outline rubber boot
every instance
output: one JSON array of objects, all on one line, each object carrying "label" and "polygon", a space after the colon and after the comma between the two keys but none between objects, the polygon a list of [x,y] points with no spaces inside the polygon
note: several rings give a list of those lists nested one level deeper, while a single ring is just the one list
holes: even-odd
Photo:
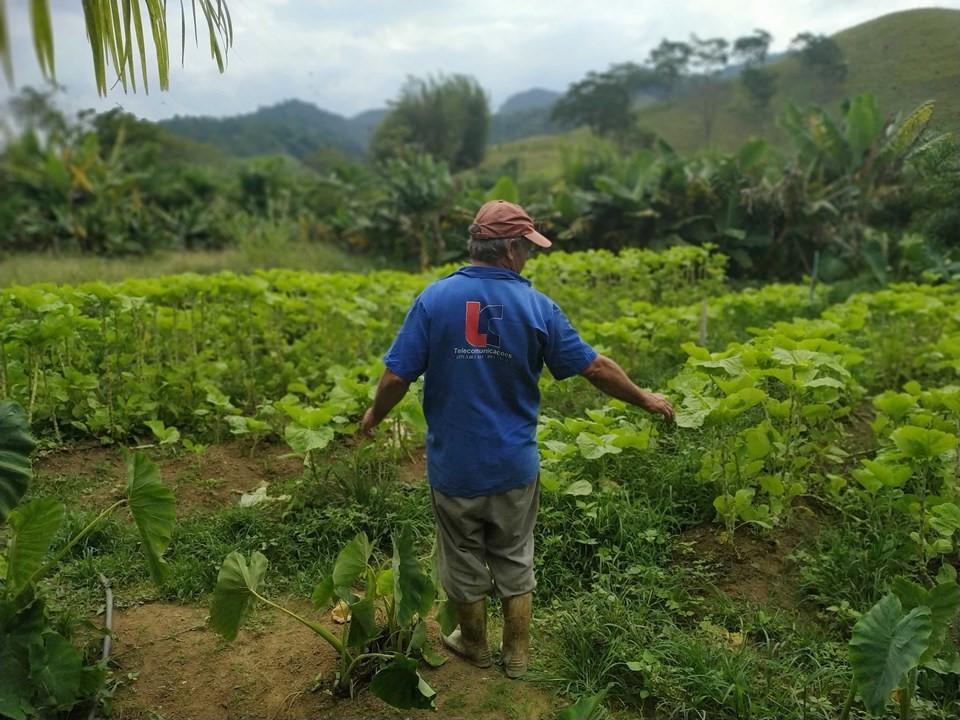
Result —
[{"label": "rubber boot", "polygon": [[486,600],[482,599],[471,603],[453,602],[459,625],[450,635],[441,635],[442,642],[448,648],[477,667],[486,668],[492,666],[492,659],[487,639],[486,624]]},{"label": "rubber boot", "polygon": [[503,613],[504,617],[503,636],[501,648],[504,667],[507,678],[520,678],[526,673],[529,656],[529,630],[532,612],[532,592],[521,595],[507,598],[503,598]]}]

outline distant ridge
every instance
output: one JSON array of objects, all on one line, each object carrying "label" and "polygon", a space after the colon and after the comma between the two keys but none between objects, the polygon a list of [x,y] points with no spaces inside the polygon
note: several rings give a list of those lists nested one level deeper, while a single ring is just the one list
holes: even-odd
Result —
[{"label": "distant ridge", "polygon": [[350,156],[359,156],[364,153],[373,130],[386,111],[371,110],[349,119],[300,100],[289,100],[270,106],[262,107],[251,113],[223,118],[179,116],[159,122],[160,126],[175,134],[214,146],[230,154],[242,157],[271,154],[286,154],[302,159],[323,148],[335,147]]},{"label": "distant ridge", "polygon": [[511,95],[501,105],[496,114],[506,114],[534,109],[550,109],[557,100],[561,97],[563,93],[541,88],[533,88],[528,90]]}]

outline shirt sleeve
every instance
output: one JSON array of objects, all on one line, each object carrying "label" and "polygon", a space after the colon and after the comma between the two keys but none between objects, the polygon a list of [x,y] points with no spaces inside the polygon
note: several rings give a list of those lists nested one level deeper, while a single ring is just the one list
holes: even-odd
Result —
[{"label": "shirt sleeve", "polygon": [[427,368],[429,345],[429,317],[423,304],[422,297],[418,297],[410,309],[392,345],[384,358],[384,363],[389,370],[406,381],[413,382],[423,374]]},{"label": "shirt sleeve", "polygon": [[552,319],[544,352],[544,361],[554,378],[560,380],[582,373],[596,358],[598,354],[591,346],[584,341],[570,323],[567,317],[558,306],[552,305]]}]

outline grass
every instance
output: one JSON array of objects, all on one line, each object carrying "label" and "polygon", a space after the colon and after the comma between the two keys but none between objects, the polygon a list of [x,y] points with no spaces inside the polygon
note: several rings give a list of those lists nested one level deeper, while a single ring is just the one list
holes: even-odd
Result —
[{"label": "grass", "polygon": [[329,245],[297,242],[264,244],[250,242],[238,247],[212,251],[164,252],[141,256],[110,257],[40,254],[25,254],[0,257],[0,288],[44,282],[58,284],[74,284],[92,281],[117,282],[130,278],[159,276],[192,272],[201,274],[229,271],[244,273],[259,269],[281,268],[315,271],[348,271],[361,272],[379,266],[375,259],[350,254]]},{"label": "grass", "polygon": [[[769,65],[778,75],[778,91],[766,113],[753,109],[745,96],[737,78],[723,83],[719,103],[720,108],[710,144],[721,150],[733,151],[751,136],[767,137],[780,147],[786,144],[787,137],[775,121],[790,101],[801,106],[818,105],[837,115],[843,100],[865,92],[874,93],[882,110],[890,114],[907,113],[926,100],[935,100],[934,126],[942,130],[960,130],[960,63],[957,59],[957,38],[960,34],[960,11],[945,9],[921,9],[889,14],[838,33],[834,38],[841,47],[848,62],[848,75],[845,82],[831,86],[810,75],[797,58],[788,56]],[[688,153],[706,145],[698,98],[681,97],[641,110],[640,124],[656,132],[677,149]]]},{"label": "grass", "polygon": [[535,136],[488,147],[483,163],[478,168],[479,172],[495,172],[508,166],[511,161],[517,161],[520,175],[527,180],[537,180],[544,181],[556,178],[561,173],[565,156],[579,150],[588,151],[613,147],[609,142],[595,136],[587,128],[580,128],[560,135]]},{"label": "grass", "polygon": [[[806,539],[796,555],[800,589],[810,601],[797,608],[739,599],[720,590],[733,562],[749,565],[751,558],[719,559],[684,538],[683,530],[710,517],[710,495],[691,483],[701,440],[662,434],[656,455],[609,463],[602,474],[611,485],[583,499],[545,492],[537,532],[537,591],[533,680],[573,699],[608,689],[605,713],[618,718],[666,717],[683,718],[822,720],[835,718],[848,686],[846,646],[851,620],[825,608],[828,603],[849,599],[852,610],[866,609],[890,575],[903,570],[898,549],[885,546],[883,537],[899,530],[878,525],[870,538],[838,513],[823,513],[821,534]],[[274,492],[293,495],[289,504],[264,508],[221,507],[178,522],[168,556],[172,575],[160,591],[149,584],[134,529],[126,519],[112,518],[71,554],[48,587],[63,617],[86,618],[102,601],[97,572],[111,578],[120,603],[160,599],[205,604],[223,557],[232,550],[264,552],[270,563],[265,580],[266,592],[305,598],[328,569],[340,547],[362,529],[382,552],[389,547],[389,533],[400,525],[413,524],[424,558],[431,550],[432,527],[426,486],[401,484],[388,458],[349,453],[331,459],[338,470],[317,479],[307,476],[278,484]],[[502,707],[498,680],[482,692],[464,693],[458,687],[442,690],[464,714],[493,712]],[[924,717],[946,720],[956,709],[953,686],[925,689]],[[90,482],[83,474],[44,479],[34,489],[68,499],[81,497]],[[72,506],[66,523],[72,531],[84,524],[93,511]],[[509,718],[535,715],[520,705],[504,709]],[[497,636],[496,606],[489,637]],[[794,575],[785,573],[783,583],[794,583]]]}]

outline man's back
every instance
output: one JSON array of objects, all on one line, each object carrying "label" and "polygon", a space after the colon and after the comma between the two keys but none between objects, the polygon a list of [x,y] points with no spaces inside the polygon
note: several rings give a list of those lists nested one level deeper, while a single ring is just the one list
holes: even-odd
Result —
[{"label": "man's back", "polygon": [[597,354],[579,338],[557,306],[515,271],[473,264],[429,286],[416,301],[384,363],[401,378],[412,380],[425,372],[424,409],[428,424],[428,470],[431,486],[449,495],[466,497],[502,492],[526,485],[536,478],[539,468],[536,434],[539,399],[538,381],[544,362],[558,379],[581,373]]}]

